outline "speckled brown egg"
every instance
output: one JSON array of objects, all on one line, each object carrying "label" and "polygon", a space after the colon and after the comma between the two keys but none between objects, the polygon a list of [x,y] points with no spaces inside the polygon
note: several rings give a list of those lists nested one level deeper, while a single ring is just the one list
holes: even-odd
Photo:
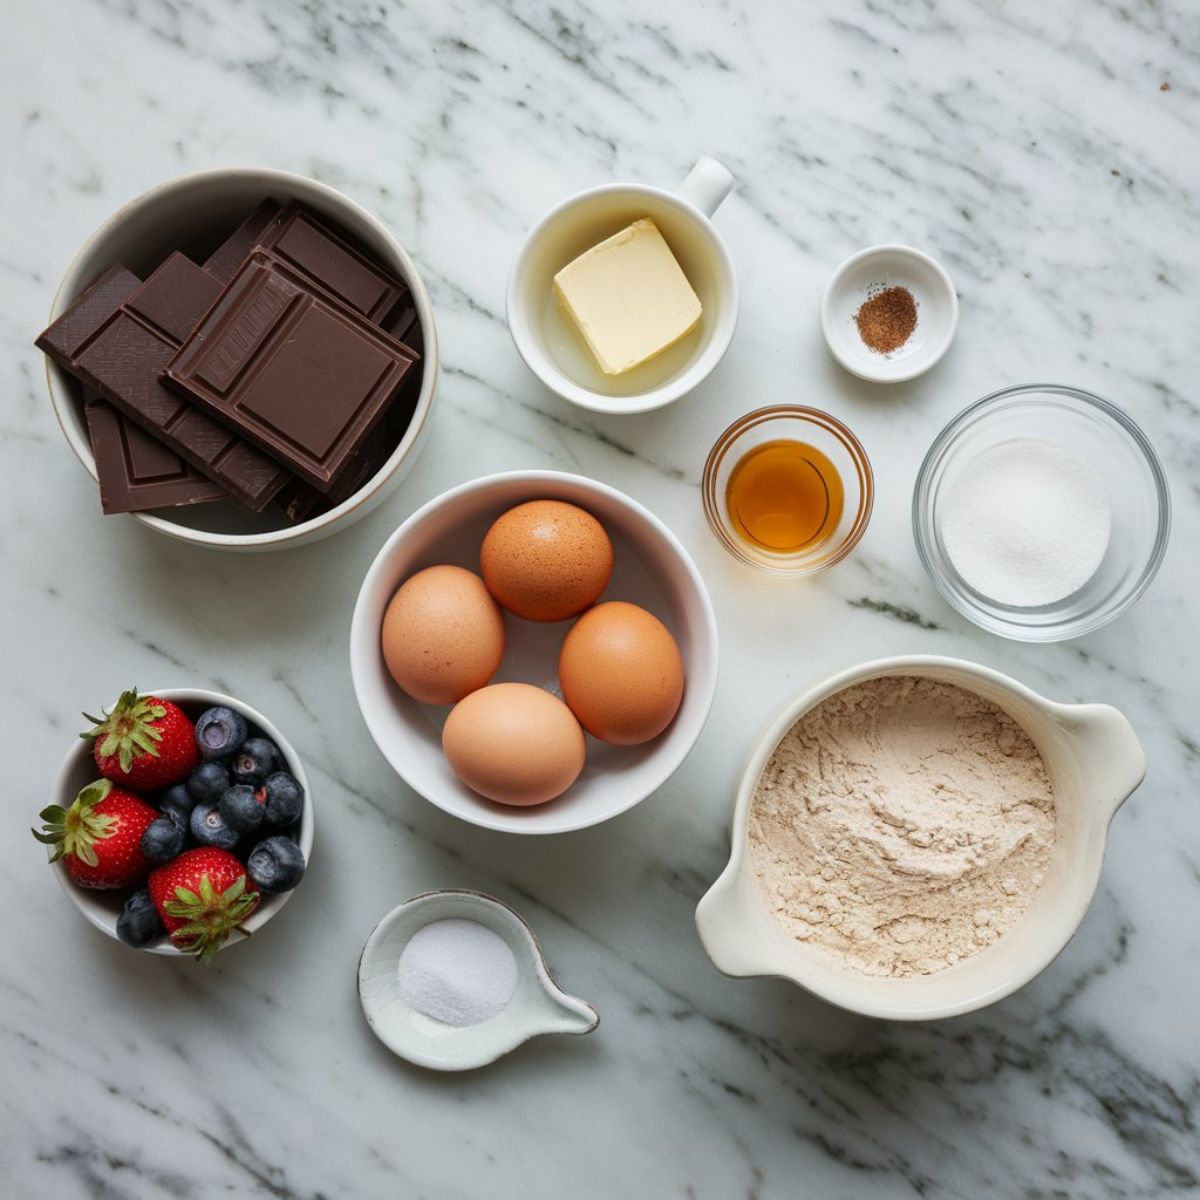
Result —
[{"label": "speckled brown egg", "polygon": [[613,567],[613,548],[605,529],[594,516],[575,505],[555,500],[536,500],[513,507],[495,521],[484,538],[481,554],[482,576],[492,594],[503,606],[524,619],[545,622],[565,620],[592,606],[607,586]]},{"label": "speckled brown egg", "polygon": [[584,728],[596,738],[619,745],[637,745],[653,739],[668,727],[680,706],[684,684],[683,658],[672,634],[654,615],[634,604],[618,601],[601,604],[584,614],[569,631],[560,653],[559,676],[565,700]]},{"label": "speckled brown egg", "polygon": [[408,695],[422,702],[439,705],[452,704],[487,684],[501,664],[506,642],[503,614],[479,576],[459,566],[439,565],[422,570],[406,580],[389,601],[381,627],[382,652],[391,677]]},{"label": "speckled brown egg", "polygon": [[581,773],[585,758],[585,738],[578,722],[561,699],[542,689],[525,683],[499,683],[471,693],[452,710],[443,729],[443,750],[452,768],[463,783],[486,798],[506,805],[529,806],[544,803],[564,793]]}]

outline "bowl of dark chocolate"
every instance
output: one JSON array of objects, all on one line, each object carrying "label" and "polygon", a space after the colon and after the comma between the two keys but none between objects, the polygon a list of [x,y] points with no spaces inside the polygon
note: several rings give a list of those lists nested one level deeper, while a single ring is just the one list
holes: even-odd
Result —
[{"label": "bowl of dark chocolate", "polygon": [[[166,182],[124,205],[87,240],[67,270],[51,307],[50,328],[91,290],[104,327],[93,321],[85,340],[48,347],[47,376],[52,403],[68,442],[86,469],[102,484],[105,509],[130,514],[149,528],[192,544],[246,552],[283,548],[318,540],[368,514],[395,489],[416,460],[427,434],[438,369],[437,338],[429,296],[411,257],[383,224],[354,201],[329,186],[290,172],[236,167],[195,173]],[[302,296],[301,313],[287,338],[260,336],[273,298],[283,294]],[[316,384],[321,378],[357,392],[332,403]],[[306,358],[291,362],[274,350],[283,343],[305,346]],[[194,352],[175,379],[174,358],[190,346]],[[247,352],[246,333],[260,335]],[[167,392],[181,400],[173,410]]]}]

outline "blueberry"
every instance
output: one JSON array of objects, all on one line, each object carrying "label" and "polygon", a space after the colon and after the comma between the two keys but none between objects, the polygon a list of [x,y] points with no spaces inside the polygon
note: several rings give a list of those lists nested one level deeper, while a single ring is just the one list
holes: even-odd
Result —
[{"label": "blueberry", "polygon": [[266,793],[264,787],[256,788],[249,784],[239,783],[232,786],[223,794],[219,803],[220,814],[225,823],[239,833],[248,833],[257,829],[264,821],[266,814]]},{"label": "blueberry", "polygon": [[275,835],[259,842],[246,858],[247,875],[251,884],[260,889],[270,892],[282,892],[291,890],[300,882],[305,870],[304,856],[298,845],[289,836]]},{"label": "blueberry", "polygon": [[169,815],[163,815],[152,822],[143,833],[140,843],[142,853],[152,864],[161,865],[177,857],[183,851],[185,840],[185,828]]},{"label": "blueberry", "polygon": [[300,818],[303,809],[304,795],[302,787],[292,775],[285,771],[278,771],[267,777],[263,785],[266,797],[265,816],[268,823],[277,827],[284,827],[292,824]]},{"label": "blueberry", "polygon": [[121,941],[134,948],[143,948],[151,945],[165,935],[165,930],[146,888],[141,888],[130,895],[116,924],[116,932]]},{"label": "blueberry", "polygon": [[280,757],[274,743],[265,738],[253,737],[246,740],[234,758],[232,764],[232,775],[234,782],[259,786],[269,775],[279,769]]},{"label": "blueberry", "polygon": [[195,723],[195,739],[202,758],[208,760],[229,757],[238,751],[247,738],[247,724],[242,716],[227,707],[220,706],[209,709],[202,713]]},{"label": "blueberry", "polygon": [[196,802],[214,805],[218,802],[221,796],[230,786],[230,773],[227,765],[217,762],[207,762],[199,765],[186,780],[186,788]]},{"label": "blueberry", "polygon": [[176,784],[164,792],[159,799],[159,809],[177,823],[182,829],[186,831],[191,812],[197,801],[188,790],[186,784]]},{"label": "blueberry", "polygon": [[238,832],[225,823],[217,804],[200,803],[193,809],[190,820],[190,831],[194,839],[201,844],[231,850],[237,845],[239,838]]}]

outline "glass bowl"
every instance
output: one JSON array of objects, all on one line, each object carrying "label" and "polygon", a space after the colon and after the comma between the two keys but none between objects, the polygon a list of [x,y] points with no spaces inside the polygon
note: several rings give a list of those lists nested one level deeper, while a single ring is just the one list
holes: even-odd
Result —
[{"label": "glass bowl", "polygon": [[[872,470],[863,447],[847,427],[826,412],[803,406],[780,405],[756,410],[737,420],[720,436],[710,452],[703,472],[702,497],[708,523],[722,545],[742,562],[769,573],[796,577],[820,572],[843,560],[863,537],[872,511],[874,488]],[[838,472],[843,489],[843,509],[837,525],[826,537],[795,552],[778,552],[751,544],[737,532],[728,507],[727,491],[731,473],[748,452],[763,444],[781,440],[807,443],[828,458]]]},{"label": "glass bowl", "polygon": [[[956,610],[984,629],[1012,640],[1048,642],[1077,637],[1100,628],[1129,608],[1149,586],[1165,554],[1170,525],[1170,500],[1166,480],[1155,452],[1138,426],[1120,409],[1100,397],[1066,386],[1035,384],[1004,389],[979,400],[954,418],[934,441],[918,473],[913,499],[912,520],[918,554],[935,587]],[[1098,569],[1081,588],[1053,603],[1037,607],[1019,607],[997,602],[970,586],[955,567],[944,548],[940,507],[954,482],[982,452],[1005,440],[1041,437],[1070,449],[1090,466],[1106,491],[1111,517],[1111,537]]]}]

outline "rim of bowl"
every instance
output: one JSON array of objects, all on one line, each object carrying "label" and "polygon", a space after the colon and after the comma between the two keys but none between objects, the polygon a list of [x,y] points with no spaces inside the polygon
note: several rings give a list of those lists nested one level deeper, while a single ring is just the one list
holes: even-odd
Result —
[{"label": "rim of bowl", "polygon": [[[856,435],[843,423],[823,410],[801,405],[774,405],[755,410],[737,419],[720,435],[710,451],[704,466],[701,486],[703,507],[709,527],[724,547],[741,562],[767,574],[785,577],[799,578],[818,574],[836,565],[851,553],[865,534],[873,511],[874,479],[869,457]],[[721,465],[738,438],[750,428],[781,418],[794,419],[823,428],[842,444],[855,464],[859,482],[859,504],[854,523],[834,554],[812,566],[776,566],[756,560],[745,553],[740,543],[729,533],[721,519],[716,484]]]},{"label": "rim of bowl", "polygon": [[[239,177],[262,180],[265,187],[286,188],[297,181],[325,196],[333,206],[349,210],[378,234],[403,266],[402,274],[414,298],[424,339],[422,384],[413,415],[397,447],[379,470],[346,500],[329,511],[304,522],[278,530],[248,534],[227,534],[195,529],[149,513],[127,514],[148,528],[184,543],[220,549],[264,550],[287,547],[349,523],[348,518],[385,488],[405,460],[418,448],[430,415],[440,368],[438,341],[432,306],[425,283],[410,255],[382,221],[352,198],[325,183],[299,173],[270,168],[232,167],[208,169],[179,175],[154,186],[128,200],[89,234],[68,264],[52,300],[48,324],[53,322],[88,284],[73,288],[70,297],[64,293],[82,258],[119,225],[136,215],[137,209],[166,195],[217,178]],[[63,434],[82,465],[96,479],[95,459],[86,436],[74,427],[67,374],[47,356],[45,370],[52,408]]]},{"label": "rim of bowl", "polygon": [[[873,678],[890,677],[921,668],[946,668],[984,679],[1017,696],[1039,710],[1059,718],[1068,717],[1082,705],[1054,702],[1020,681],[1000,671],[965,659],[940,655],[904,655],[868,660],[837,672],[792,698],[774,713],[753,746],[742,773],[735,798],[731,829],[731,854],[724,868],[705,896],[720,884],[732,885],[748,866],[748,815],[757,783],[779,741],[803,715],[842,690]],[[1072,940],[1091,906],[1100,880],[1109,829],[1117,808],[1102,815],[1097,807],[1094,814],[1103,831],[1095,858],[1081,862],[1081,870],[1091,880],[1066,936],[1003,983],[972,998],[946,1003],[930,1003],[918,1009],[907,1009],[884,1003],[854,1003],[835,988],[803,980],[796,974],[777,974],[768,971],[748,978],[781,978],[846,1011],[877,1019],[912,1021],[940,1020],[976,1011],[999,1001],[1021,989],[1049,967]]]},{"label": "rim of bowl", "polygon": [[[931,444],[917,473],[910,516],[918,555],[924,569],[938,592],[953,608],[980,628],[1007,639],[1032,643],[1044,643],[1074,639],[1096,631],[1126,612],[1147,591],[1164,559],[1169,539],[1172,515],[1169,487],[1159,458],[1140,426],[1117,405],[1095,394],[1069,385],[1034,383],[1003,388],[978,399],[951,419]],[[944,461],[966,429],[1012,399],[1042,393],[1064,396],[1085,403],[1113,421],[1141,452],[1153,478],[1158,507],[1158,528],[1144,566],[1134,586],[1110,609],[1085,620],[1031,628],[992,616],[975,607],[967,596],[952,589],[935,563],[930,546],[934,534],[929,492],[931,474]]]},{"label": "rim of bowl", "polygon": [[[735,334],[740,314],[740,291],[732,258],[724,239],[711,218],[679,193],[646,184],[613,182],[575,193],[553,206],[527,232],[510,267],[506,288],[506,317],[511,337],[520,356],[530,370],[545,386],[565,400],[587,410],[610,415],[630,415],[659,409],[685,396],[703,383],[724,358]],[[664,199],[683,209],[705,229],[729,282],[727,304],[730,314],[727,331],[722,337],[715,335],[697,360],[678,377],[648,391],[628,396],[607,395],[582,386],[560,371],[546,371],[527,349],[532,336],[517,295],[519,274],[532,246],[552,222],[573,207],[593,197],[617,193],[638,193]],[[686,381],[695,373],[693,382]]]},{"label": "rim of bowl", "polygon": [[[430,499],[398,526],[383,544],[365,574],[357,596],[351,622],[350,645],[351,678],[358,708],[375,744],[392,769],[416,795],[451,816],[482,828],[525,836],[543,836],[573,832],[602,824],[632,809],[663,787],[691,752],[706,726],[714,700],[719,670],[719,637],[713,603],[698,569],[680,540],[656,515],[624,492],[598,481],[567,472],[531,469],[497,473],[460,484]],[[361,645],[378,643],[378,629],[365,629],[366,592],[377,576],[382,573],[395,548],[412,529],[441,506],[462,496],[509,482],[547,483],[567,482],[613,499],[656,530],[676,555],[699,601],[704,641],[711,650],[713,665],[694,736],[686,745],[679,748],[666,767],[659,770],[652,785],[599,816],[582,823],[571,819],[569,803],[558,821],[544,827],[523,828],[507,822],[504,815],[482,808],[467,814],[448,807],[417,789],[385,746],[374,716],[363,704],[357,648]]]},{"label": "rim of bowl", "polygon": [[[820,308],[820,320],[823,337],[832,356],[848,372],[865,381],[879,383],[897,383],[909,381],[927,372],[945,356],[956,335],[959,313],[958,297],[952,280],[945,268],[929,254],[913,247],[898,243],[882,243],[859,250],[841,262],[827,283],[823,293]],[[832,309],[834,292],[851,268],[867,259],[885,253],[893,253],[916,259],[930,268],[941,284],[948,301],[950,320],[942,342],[924,358],[913,358],[915,365],[898,373],[883,374],[870,371],[870,360],[850,360],[838,352],[832,333],[833,320]]]},{"label": "rim of bowl", "polygon": [[[205,708],[220,705],[229,707],[257,726],[279,746],[291,771],[304,791],[304,805],[299,824],[298,843],[305,857],[306,873],[311,864],[312,847],[315,839],[315,804],[303,761],[293,746],[270,720],[245,702],[226,694],[202,688],[178,687],[172,688],[147,689],[143,694],[152,695],[181,704],[202,704]],[[82,904],[81,892],[87,893],[73,882],[61,863],[52,864],[59,884],[82,916],[94,927],[116,941],[115,918],[110,925]],[[257,909],[243,924],[250,934],[265,926],[283,907],[295,892],[295,888],[289,891],[267,894]],[[69,804],[74,797],[67,794],[67,779],[80,756],[89,756],[88,748],[80,740],[66,753],[54,783],[55,803]],[[190,957],[165,939],[156,945],[142,948],[143,952],[164,956]],[[218,952],[249,939],[244,934],[235,931]]]}]

